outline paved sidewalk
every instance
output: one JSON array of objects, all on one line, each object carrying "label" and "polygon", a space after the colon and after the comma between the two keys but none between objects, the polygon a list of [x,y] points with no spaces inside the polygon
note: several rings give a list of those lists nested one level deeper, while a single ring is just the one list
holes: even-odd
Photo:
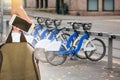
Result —
[{"label": "paved sidewalk", "polygon": [[63,64],[59,66],[53,66],[48,63],[41,63],[41,61],[39,65],[40,67],[41,77],[42,79],[40,80],[120,80],[120,65],[113,64],[115,65],[113,69],[110,69],[112,70],[106,68],[107,62],[102,60],[103,61],[97,62],[93,62],[86,60],[79,60],[73,61],[69,60],[69,57],[68,60]]}]

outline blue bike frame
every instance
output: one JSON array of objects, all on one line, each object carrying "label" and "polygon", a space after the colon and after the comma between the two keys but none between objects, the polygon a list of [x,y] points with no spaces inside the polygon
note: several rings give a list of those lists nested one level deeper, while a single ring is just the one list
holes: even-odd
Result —
[{"label": "blue bike frame", "polygon": [[[76,32],[75,32],[68,38],[66,46],[68,50],[68,48],[70,48],[69,51],[71,51],[72,50],[70,45],[73,40],[73,39],[78,37],[78,33]],[[49,51],[52,52],[58,52],[58,54],[65,54],[69,52],[66,50],[61,50],[64,48],[61,47],[59,51]]]},{"label": "blue bike frame", "polygon": [[[36,36],[37,37],[38,34],[39,40],[41,40],[45,38],[47,33],[48,33],[49,30],[47,29],[44,30],[40,36],[38,32],[40,32],[38,31],[43,29],[41,27],[43,26],[38,26],[35,30],[33,35],[35,39]],[[54,29],[50,34],[51,35],[47,38],[50,40],[56,39],[55,38],[55,34],[58,34],[59,32],[59,30],[58,29]],[[37,42],[37,41],[34,39],[33,38],[32,45],[35,46]]]},{"label": "blue bike frame", "polygon": [[39,25],[33,30],[35,30],[33,34],[32,35],[33,37],[37,37],[39,31],[43,29],[44,28],[40,25]]},{"label": "blue bike frame", "polygon": [[[89,34],[87,33],[83,34],[80,39],[78,43],[78,46],[74,49],[71,47],[70,46],[69,44],[70,44],[74,35],[75,38],[76,34],[75,32],[71,37],[70,41],[69,39],[67,44],[68,45],[66,45],[68,49],[69,47],[71,48],[68,50],[61,51],[61,49],[58,51],[56,52],[59,54],[72,54],[74,56],[76,56],[78,52],[81,48],[82,44],[84,40],[85,39],[89,38]],[[78,34],[77,33],[77,35],[78,35]],[[73,53],[74,53],[75,54],[73,54]]]},{"label": "blue bike frame", "polygon": [[47,38],[50,40],[54,40],[55,39],[55,35],[59,33],[59,30],[58,29],[54,29],[50,34],[51,35]]}]

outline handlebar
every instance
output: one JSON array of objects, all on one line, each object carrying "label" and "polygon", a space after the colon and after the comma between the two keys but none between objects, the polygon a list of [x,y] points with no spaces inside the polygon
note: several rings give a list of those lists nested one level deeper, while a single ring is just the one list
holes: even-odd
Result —
[{"label": "handlebar", "polygon": [[74,22],[69,22],[66,24],[70,24],[75,32],[78,28],[79,30],[81,26],[83,30],[86,31],[90,30],[92,26],[92,23],[86,23]]},{"label": "handlebar", "polygon": [[61,25],[62,20],[54,19],[52,19],[53,23],[56,28]]},{"label": "handlebar", "polygon": [[36,19],[38,24],[40,24],[44,22],[44,17],[40,17],[36,16],[32,18]]},{"label": "handlebar", "polygon": [[38,23],[40,24],[44,22],[46,20],[42,17],[38,17],[37,20]]},{"label": "handlebar", "polygon": [[39,17],[35,16],[37,17],[32,17],[36,19],[38,24],[42,24],[43,22],[48,28],[50,24],[51,26],[53,24],[56,28],[61,25],[62,20],[54,19],[43,17]]}]

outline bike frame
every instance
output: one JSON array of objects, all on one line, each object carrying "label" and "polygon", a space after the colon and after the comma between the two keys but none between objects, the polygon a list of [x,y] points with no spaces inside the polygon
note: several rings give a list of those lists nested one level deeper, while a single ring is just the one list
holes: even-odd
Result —
[{"label": "bike frame", "polygon": [[[66,50],[62,51],[57,51],[59,55],[60,54],[70,54],[74,56],[76,56],[78,52],[81,48],[82,44],[84,40],[89,38],[89,33],[86,33],[81,36],[78,43],[77,47],[74,49],[71,47],[69,47],[72,40],[74,35],[74,38],[76,34],[77,35],[79,34],[75,33],[71,36],[70,41],[69,39],[66,46]],[[86,43],[86,45],[87,45],[87,44]],[[64,47],[65,47],[65,46],[64,45]],[[69,48],[69,51],[68,49]],[[74,53],[74,54],[73,55],[73,53]]]},{"label": "bike frame", "polygon": [[[35,46],[38,41],[44,39],[47,33],[48,33],[48,29],[43,30],[43,27],[40,25],[36,27],[34,32],[32,36],[34,37],[34,38],[31,44],[34,46]],[[40,34],[39,32],[40,30]]]},{"label": "bike frame", "polygon": [[35,37],[39,34],[37,33],[43,29],[44,28],[40,25],[39,25],[33,30],[35,30],[33,34],[31,35]]}]

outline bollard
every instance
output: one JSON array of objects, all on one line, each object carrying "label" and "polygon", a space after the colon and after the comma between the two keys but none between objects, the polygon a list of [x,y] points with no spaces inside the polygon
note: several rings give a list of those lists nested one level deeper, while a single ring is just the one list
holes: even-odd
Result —
[{"label": "bollard", "polygon": [[112,62],[113,60],[112,61],[113,57],[112,59],[113,56],[112,51],[113,53],[112,47],[113,49],[113,39],[110,37],[108,40],[108,68],[111,69],[112,69],[112,64],[113,66]]}]

